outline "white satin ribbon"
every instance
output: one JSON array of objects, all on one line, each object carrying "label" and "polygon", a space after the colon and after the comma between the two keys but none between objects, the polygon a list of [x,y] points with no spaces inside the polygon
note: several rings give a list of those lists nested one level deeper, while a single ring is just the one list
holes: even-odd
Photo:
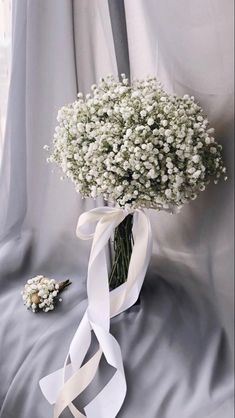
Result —
[{"label": "white satin ribbon", "polygon": [[[121,407],[126,395],[126,383],[120,346],[116,340],[110,333],[110,318],[124,311],[133,305],[138,298],[148,266],[152,250],[152,236],[149,218],[144,210],[134,210],[133,215],[133,231],[134,243],[126,282],[110,292],[109,288],[108,271],[105,253],[105,248],[114,230],[130,212],[118,208],[100,207],[85,213],[80,216],[77,227],[77,236],[83,239],[93,239],[88,268],[87,286],[88,302],[88,307],[70,345],[69,351],[63,368],[41,379],[39,383],[43,394],[51,404],[55,404],[54,413],[54,418],[58,418],[67,406],[75,418],[115,418]],[[92,401],[84,409],[86,416],[74,406],[73,402],[94,379],[102,354],[104,356],[108,364],[117,370],[111,379]],[[91,333],[93,329],[99,344],[99,349],[84,365],[83,362],[91,343]]]}]

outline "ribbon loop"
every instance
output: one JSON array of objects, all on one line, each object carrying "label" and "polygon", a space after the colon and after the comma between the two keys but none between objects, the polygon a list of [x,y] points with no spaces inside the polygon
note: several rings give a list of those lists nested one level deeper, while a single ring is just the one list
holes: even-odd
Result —
[{"label": "ribbon loop", "polygon": [[[54,418],[58,418],[65,408],[69,407],[72,414],[75,418],[115,418],[121,407],[126,395],[126,382],[120,346],[116,340],[109,332],[110,318],[124,311],[134,304],[138,298],[147,269],[152,249],[152,236],[149,218],[143,210],[135,210],[133,218],[133,229],[134,243],[126,282],[110,292],[109,288],[108,271],[105,253],[105,247],[114,230],[125,218],[129,212],[120,208],[99,207],[83,214],[79,218],[76,232],[78,237],[84,240],[93,238],[92,246],[89,260],[87,282],[88,306],[83,318],[74,336],[63,368],[41,379],[40,385],[44,395],[50,403],[55,403]],[[86,416],[74,406],[73,402],[88,386],[94,378],[103,354],[108,364],[117,370],[111,379],[92,401],[84,409]],[[95,334],[99,344],[99,349],[90,360],[83,364],[84,359],[90,347],[92,329]]]}]

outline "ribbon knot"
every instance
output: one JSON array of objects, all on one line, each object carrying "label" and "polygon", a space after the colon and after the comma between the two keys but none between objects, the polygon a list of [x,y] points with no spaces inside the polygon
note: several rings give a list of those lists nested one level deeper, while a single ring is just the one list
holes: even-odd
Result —
[{"label": "ribbon knot", "polygon": [[[137,300],[144,280],[152,250],[152,236],[149,218],[144,210],[138,209],[133,212],[133,231],[134,243],[128,273],[127,281],[114,290],[109,291],[109,282],[105,248],[114,230],[125,218],[130,212],[119,208],[99,207],[81,215],[78,221],[76,233],[78,237],[84,240],[93,239],[88,267],[87,282],[88,307],[71,342],[68,354],[63,368],[47,376],[40,380],[40,386],[44,395],[51,404],[55,404],[54,413],[54,418],[58,418],[67,406],[75,418],[115,418],[121,407],[126,395],[126,382],[120,346],[116,340],[109,331],[111,318],[131,307]],[[86,416],[76,408],[73,402],[90,383],[94,378],[103,354],[108,364],[117,370],[106,385],[98,394],[84,409]],[[84,359],[90,347],[92,329],[100,346],[95,354],[83,365]]]}]

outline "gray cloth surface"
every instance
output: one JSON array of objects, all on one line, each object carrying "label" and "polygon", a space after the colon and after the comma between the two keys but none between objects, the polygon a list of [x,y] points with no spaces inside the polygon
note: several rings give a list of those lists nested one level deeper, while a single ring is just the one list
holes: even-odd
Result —
[{"label": "gray cloth surface", "polygon": [[[129,56],[131,77],[143,77],[148,73],[158,75],[168,89],[178,93],[192,92],[205,109],[216,128],[218,138],[224,146],[224,157],[229,169],[230,182],[213,186],[176,216],[151,211],[151,220],[154,236],[153,256],[140,298],[140,303],[112,320],[112,331],[121,345],[128,387],[127,396],[118,418],[229,418],[233,416],[232,320],[233,302],[233,164],[233,106],[231,68],[232,2],[200,0],[195,7],[195,0],[177,1],[127,0],[120,3],[120,10],[106,0],[89,1],[85,0],[15,0],[13,10],[13,58],[6,133],[0,180],[0,309],[1,315],[0,338],[0,418],[48,418],[53,415],[52,408],[43,397],[38,384],[40,378],[62,366],[71,340],[86,307],[86,273],[90,244],[79,241],[75,235],[76,222],[81,213],[104,202],[82,201],[68,181],[61,182],[57,170],[53,173],[47,163],[43,145],[51,143],[58,109],[64,104],[76,99],[77,87],[86,92],[91,84],[107,73],[117,73],[117,68],[129,70],[129,63],[123,64]],[[53,313],[29,313],[22,304],[20,291],[27,279],[36,274],[44,274],[59,280],[69,277],[74,283],[64,293],[62,302]],[[108,378],[110,371],[104,368],[97,377],[96,385],[77,402],[82,403]],[[122,44],[126,49],[128,40],[128,50],[118,54]],[[65,411],[62,418],[70,418],[70,411]],[[119,40],[112,38],[118,36],[118,28],[123,32]]]},{"label": "gray cloth surface", "polygon": [[[180,417],[185,418],[205,418],[210,417],[221,408],[220,417],[232,417],[232,370],[226,335],[218,320],[216,312],[204,294],[196,287],[190,290],[182,286],[169,284],[155,273],[152,267],[141,294],[140,304],[133,307],[113,320],[111,329],[121,346],[128,386],[128,394],[121,411],[117,417],[127,418],[131,417],[166,418]],[[1,384],[1,394],[3,401],[0,418],[46,418],[52,416],[51,407],[42,396],[38,384],[38,379],[62,365],[72,338],[86,305],[84,280],[76,276],[73,280],[73,285],[63,294],[63,301],[51,315],[41,313],[34,315],[26,310],[20,301],[19,287],[23,285],[25,277],[18,277],[9,285],[10,276],[4,280],[0,307],[2,314],[1,339],[1,351],[4,355],[1,362],[1,374],[4,378]],[[68,411],[61,416],[71,418]],[[100,379],[99,384],[104,380]]]}]

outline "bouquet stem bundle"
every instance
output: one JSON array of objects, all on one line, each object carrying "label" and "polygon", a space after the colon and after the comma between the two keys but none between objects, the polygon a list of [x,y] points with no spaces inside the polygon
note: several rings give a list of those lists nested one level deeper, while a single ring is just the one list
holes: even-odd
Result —
[{"label": "bouquet stem bundle", "polygon": [[127,280],[129,265],[132,251],[133,243],[132,227],[133,223],[133,215],[129,214],[116,228],[115,230],[113,244],[113,262],[112,269],[110,274],[109,281],[110,289],[114,289],[123,283]]}]

